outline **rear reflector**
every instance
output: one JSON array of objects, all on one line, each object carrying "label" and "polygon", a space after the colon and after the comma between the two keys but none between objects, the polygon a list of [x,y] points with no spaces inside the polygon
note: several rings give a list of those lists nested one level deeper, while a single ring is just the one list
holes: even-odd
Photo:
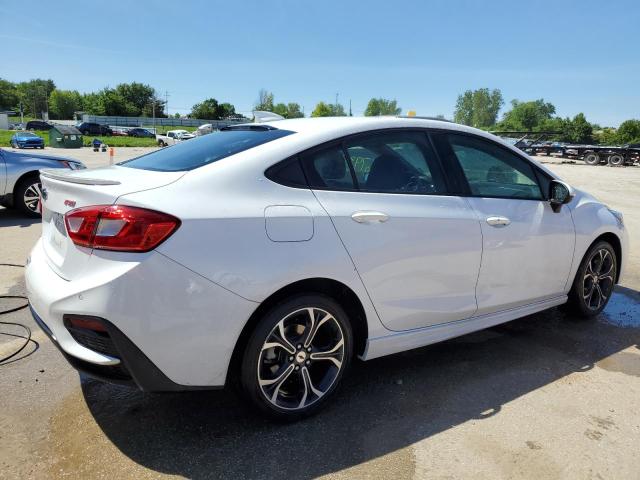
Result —
[{"label": "rear reflector", "polygon": [[141,208],[122,205],[99,205],[79,208],[69,211],[65,216],[66,227],[70,238],[75,245],[91,248],[106,250],[134,252],[145,252],[154,249],[171,235],[180,225],[180,220],[168,214]]},{"label": "rear reflector", "polygon": [[97,332],[102,332],[106,333],[107,330],[103,322],[99,319],[95,317],[87,316],[64,315],[64,323],[67,328],[72,328],[83,329],[92,331]]}]

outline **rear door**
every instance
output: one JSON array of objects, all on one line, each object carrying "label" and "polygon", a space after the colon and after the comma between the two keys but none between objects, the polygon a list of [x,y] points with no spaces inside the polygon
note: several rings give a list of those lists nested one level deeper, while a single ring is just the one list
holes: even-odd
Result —
[{"label": "rear door", "polygon": [[562,295],[572,262],[574,243],[574,229],[570,209],[564,207],[558,212],[553,211],[547,199],[549,177],[531,162],[499,144],[486,139],[470,135],[453,133],[435,133],[432,137],[441,157],[452,171],[459,171],[459,177],[469,195],[468,200],[478,215],[482,229],[483,241],[482,263],[476,293],[478,304],[478,315],[490,313],[531,303],[556,296]]},{"label": "rear door", "polygon": [[380,318],[387,328],[394,330],[407,330],[471,317],[476,310],[475,286],[480,265],[482,239],[477,217],[464,198],[450,194],[440,165],[424,132],[413,130],[387,130],[354,137],[301,155],[304,170],[316,196],[330,216],[341,239],[353,260]]}]

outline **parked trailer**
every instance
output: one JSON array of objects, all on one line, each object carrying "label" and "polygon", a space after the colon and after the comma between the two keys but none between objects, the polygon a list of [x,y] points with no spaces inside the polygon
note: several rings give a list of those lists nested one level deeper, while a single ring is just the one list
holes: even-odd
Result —
[{"label": "parked trailer", "polygon": [[516,147],[531,155],[558,156],[565,158],[575,158],[583,161],[589,165],[596,165],[605,164],[617,166],[640,164],[640,144],[633,144],[621,146],[570,144],[558,142],[544,141],[544,139],[558,135],[561,132],[510,132],[490,132],[499,135],[521,135],[515,143]]},{"label": "parked trailer", "polygon": [[595,165],[606,164],[614,166],[632,165],[636,163],[640,163],[640,145],[610,146],[588,145],[567,145],[562,148],[562,157],[582,159],[587,165]]}]

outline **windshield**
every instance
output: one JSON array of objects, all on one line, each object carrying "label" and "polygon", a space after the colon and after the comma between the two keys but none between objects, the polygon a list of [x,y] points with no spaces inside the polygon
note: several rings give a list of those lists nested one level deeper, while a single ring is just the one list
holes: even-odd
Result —
[{"label": "windshield", "polygon": [[38,136],[30,132],[21,132],[17,135],[24,137],[35,137]]},{"label": "windshield", "polygon": [[200,137],[165,148],[131,160],[119,163],[118,165],[125,167],[157,171],[188,171],[214,162],[257,146],[294,133],[291,131],[275,129],[254,130],[244,129],[227,129]]}]

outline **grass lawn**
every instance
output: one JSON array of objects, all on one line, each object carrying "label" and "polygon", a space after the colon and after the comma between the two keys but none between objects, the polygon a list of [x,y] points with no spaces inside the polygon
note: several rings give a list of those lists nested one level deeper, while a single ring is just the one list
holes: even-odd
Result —
[{"label": "grass lawn", "polygon": [[[149,138],[141,138],[121,136],[103,137],[83,136],[83,144],[86,146],[90,146],[94,138],[97,138],[107,145],[117,147],[142,147],[155,146],[156,142],[155,139]],[[16,131],[4,130],[0,130],[0,147],[6,147],[10,146],[10,139],[15,132]],[[49,145],[49,131],[36,131],[32,133],[44,138],[46,147]]]}]

